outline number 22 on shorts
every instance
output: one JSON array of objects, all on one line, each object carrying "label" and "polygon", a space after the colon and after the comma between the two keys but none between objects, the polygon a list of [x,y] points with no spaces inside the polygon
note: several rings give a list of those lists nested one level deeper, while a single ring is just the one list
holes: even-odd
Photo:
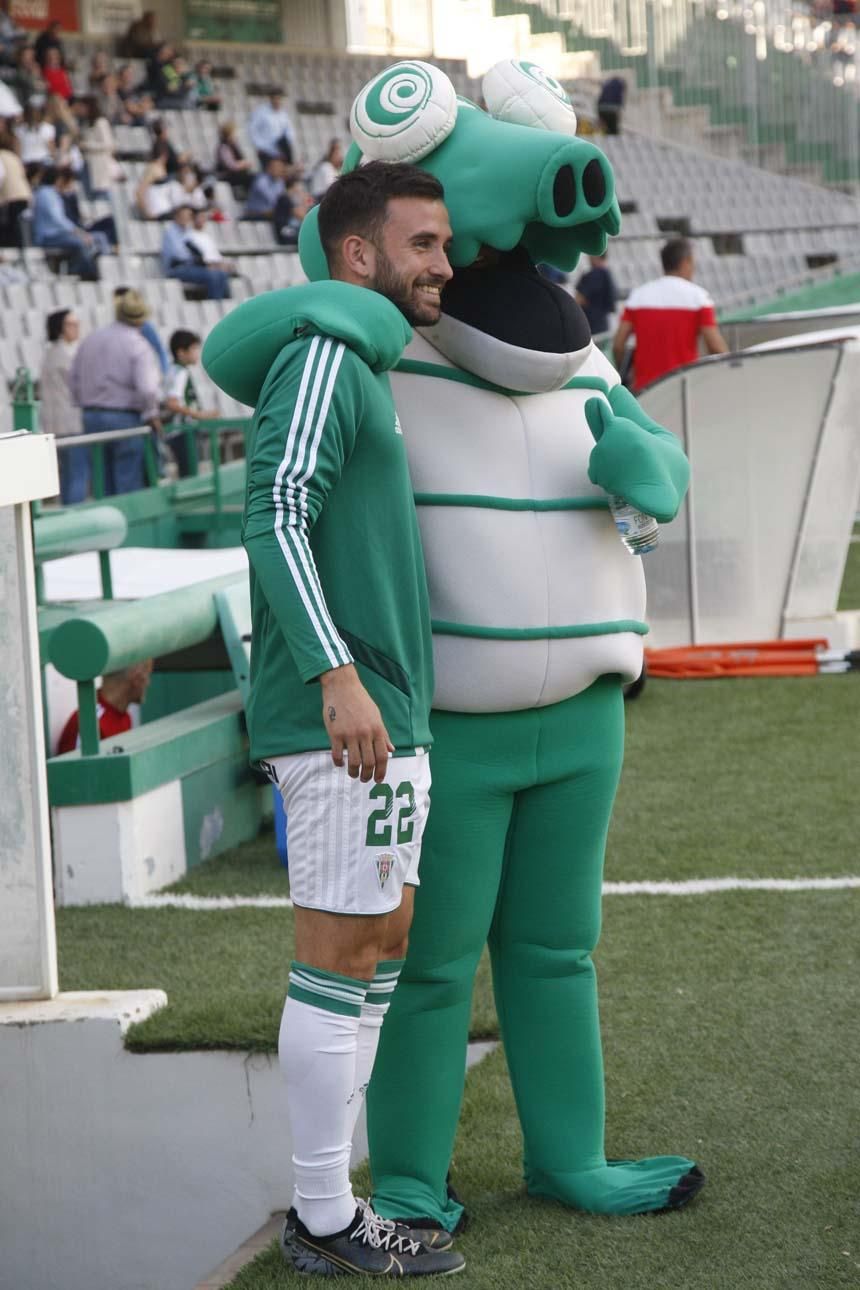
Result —
[{"label": "number 22 on shorts", "polygon": [[395,798],[400,806],[397,817],[396,844],[405,844],[412,841],[414,832],[415,795],[413,785],[408,781],[402,781],[394,791],[390,785],[383,783],[375,785],[369,792],[370,799],[381,803],[369,814],[365,842],[368,847],[386,846],[391,845],[393,826],[391,822]]}]

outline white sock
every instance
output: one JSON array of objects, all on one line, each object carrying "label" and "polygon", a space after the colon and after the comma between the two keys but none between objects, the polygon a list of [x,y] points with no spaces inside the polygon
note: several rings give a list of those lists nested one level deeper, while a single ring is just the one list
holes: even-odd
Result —
[{"label": "white sock", "polygon": [[371,1077],[383,1022],[400,975],[404,960],[381,961],[377,966],[376,973],[368,988],[366,998],[361,1009],[358,1037],[355,1083],[350,1103],[351,1118],[350,1125],[350,1138],[352,1138]]},{"label": "white sock", "polygon": [[293,1141],[293,1162],[295,1177],[295,1207],[299,1217],[312,1234],[322,1237],[344,1229],[351,1221],[356,1209],[349,1174],[352,1134],[355,1122],[350,1102],[356,1083],[356,1067],[361,1011],[368,983],[294,962],[291,966],[290,983],[279,1035],[279,1060],[286,1080]]}]

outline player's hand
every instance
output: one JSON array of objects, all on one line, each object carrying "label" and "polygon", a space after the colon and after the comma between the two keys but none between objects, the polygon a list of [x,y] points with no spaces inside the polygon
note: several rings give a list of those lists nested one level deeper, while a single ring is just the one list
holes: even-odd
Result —
[{"label": "player's hand", "polygon": [[323,702],[323,720],[331,742],[333,763],[337,766],[343,766],[346,752],[348,774],[366,783],[373,778],[379,784],[385,777],[388,759],[394,751],[378,707],[362,684],[352,664],[327,671],[320,676]]}]

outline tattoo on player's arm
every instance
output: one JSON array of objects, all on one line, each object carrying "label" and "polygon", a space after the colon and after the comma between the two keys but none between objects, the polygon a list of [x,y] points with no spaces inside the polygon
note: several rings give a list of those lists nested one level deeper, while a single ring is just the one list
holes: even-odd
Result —
[{"label": "tattoo on player's arm", "polygon": [[330,721],[334,721],[336,717],[336,711],[335,707],[330,705],[327,714]]}]

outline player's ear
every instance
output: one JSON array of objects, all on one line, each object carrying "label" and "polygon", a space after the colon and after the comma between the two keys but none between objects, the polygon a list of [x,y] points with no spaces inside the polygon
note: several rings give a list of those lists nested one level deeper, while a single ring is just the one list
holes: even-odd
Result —
[{"label": "player's ear", "polygon": [[371,279],[375,272],[375,249],[371,242],[357,234],[351,234],[344,239],[340,248],[340,258],[343,266],[356,276],[363,279]]}]

